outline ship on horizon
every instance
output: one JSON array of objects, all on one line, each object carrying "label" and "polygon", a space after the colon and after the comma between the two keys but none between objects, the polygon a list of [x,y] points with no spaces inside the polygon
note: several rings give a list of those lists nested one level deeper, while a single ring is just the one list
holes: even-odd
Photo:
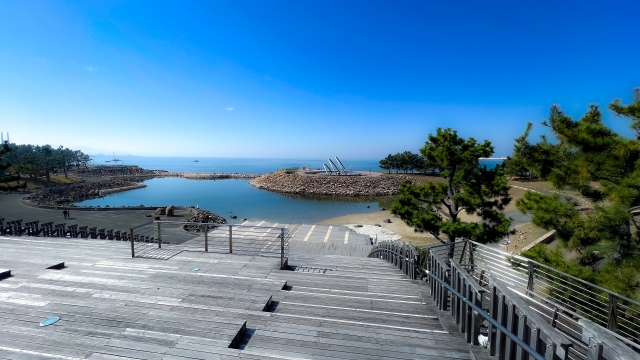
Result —
[{"label": "ship on horizon", "polygon": [[106,162],[122,162],[123,160],[118,159],[115,157],[115,153],[111,153],[113,154],[113,159],[109,160],[104,161]]}]

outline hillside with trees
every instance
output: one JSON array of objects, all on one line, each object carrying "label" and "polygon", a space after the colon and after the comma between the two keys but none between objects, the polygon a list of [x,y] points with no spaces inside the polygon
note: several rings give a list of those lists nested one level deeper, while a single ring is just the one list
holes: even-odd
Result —
[{"label": "hillside with trees", "polygon": [[[532,215],[532,221],[536,226],[549,230],[556,230],[562,248],[551,251],[544,245],[535,247],[524,255],[629,297],[636,297],[640,281],[640,239],[638,235],[640,221],[634,217],[640,206],[640,89],[635,89],[631,103],[624,106],[620,100],[614,100],[608,107],[615,117],[627,120],[637,135],[635,139],[626,138],[605,125],[601,109],[596,105],[590,105],[587,111],[581,118],[576,120],[565,114],[558,105],[551,106],[548,118],[541,123],[553,136],[552,141],[543,135],[538,143],[529,142],[529,135],[533,125],[529,123],[523,135],[517,138],[512,156],[508,159],[506,167],[510,175],[536,178],[549,181],[558,190],[574,190],[594,204],[592,208],[579,207],[573,198],[558,195],[529,192],[515,203],[519,210]],[[568,260],[566,253],[572,254]]]},{"label": "hillside with trees", "polygon": [[73,167],[87,166],[91,161],[91,157],[79,150],[72,150],[63,146],[55,148],[50,145],[10,144],[5,142],[2,146],[2,153],[0,153],[0,164],[3,164],[5,176],[0,179],[6,189],[26,187],[25,179],[34,180],[41,178],[48,182],[52,181],[52,174],[59,172],[63,174],[64,178],[69,178],[69,170]]}]

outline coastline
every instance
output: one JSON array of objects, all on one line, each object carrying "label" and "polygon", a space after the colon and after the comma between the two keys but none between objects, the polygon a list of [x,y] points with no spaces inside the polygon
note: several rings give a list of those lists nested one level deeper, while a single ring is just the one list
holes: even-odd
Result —
[{"label": "coastline", "polygon": [[[357,199],[363,196],[351,193],[350,186],[361,186],[360,181],[366,180],[368,185],[372,181],[381,180],[391,183],[406,178],[418,181],[410,176],[384,176],[378,173],[374,176],[323,176],[295,175],[280,173],[273,173],[265,175],[230,173],[171,173],[161,170],[148,170],[137,167],[97,167],[88,172],[70,173],[81,178],[83,182],[35,190],[32,194],[51,191],[55,189],[72,189],[81,187],[89,189],[91,194],[82,198],[83,201],[92,198],[99,198],[114,192],[131,190],[145,186],[139,182],[154,178],[175,177],[198,180],[237,179],[259,178],[269,175],[284,174],[281,176],[286,186],[286,181],[299,179],[316,181],[321,191],[330,190],[334,195]],[[428,233],[417,233],[402,221],[387,210],[364,212],[360,209],[353,208],[354,212],[344,215],[315,220],[332,214],[323,213],[308,223],[338,225],[368,225],[373,235],[377,229],[373,228],[376,224],[382,228],[400,236],[403,241],[411,242],[417,245],[435,243],[436,239]],[[22,192],[18,195],[20,204],[34,209],[33,214],[24,213],[24,219],[34,220],[33,215],[41,213],[37,209],[47,211],[46,217],[57,218],[62,209],[79,210],[83,213],[95,212],[95,218],[108,213],[119,213],[123,209],[125,213],[136,214],[136,218],[147,217],[158,208],[164,208],[173,204],[164,204],[156,206],[114,206],[79,206],[72,202],[51,202],[44,204],[29,202],[22,199],[27,193]],[[514,228],[531,221],[518,213],[514,200],[504,211],[514,218]],[[314,195],[317,191],[310,187],[305,187],[303,192],[296,188],[295,191],[289,192],[257,187],[283,195]],[[515,200],[531,189],[525,189],[513,184],[511,193]],[[478,217],[460,214],[465,221],[477,221]],[[112,188],[101,186],[111,183],[119,185]],[[1,215],[14,217],[13,211]],[[105,215],[104,221],[108,222],[112,215]],[[68,198],[68,194],[61,194],[60,199]],[[188,211],[188,207],[177,207],[184,211]],[[355,231],[366,229],[355,227]],[[371,205],[372,211],[377,206]],[[383,221],[390,219],[389,224]],[[7,208],[13,210],[11,204]],[[227,214],[224,210],[219,214]],[[388,206],[380,204],[378,206]]]}]

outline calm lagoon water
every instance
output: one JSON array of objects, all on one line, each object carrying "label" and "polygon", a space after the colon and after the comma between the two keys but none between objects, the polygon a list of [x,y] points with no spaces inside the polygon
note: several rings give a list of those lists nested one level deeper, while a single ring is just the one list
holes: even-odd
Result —
[{"label": "calm lagoon water", "polygon": [[[350,199],[300,197],[284,195],[254,188],[245,180],[204,180],[200,181],[177,178],[159,178],[145,181],[146,188],[117,193],[98,199],[89,200],[76,204],[91,206],[137,206],[141,205],[152,206],[158,205],[195,206],[211,211],[228,219],[231,214],[238,216],[237,222],[243,218],[282,223],[314,223],[328,218],[350,214],[374,211],[379,209],[379,203],[371,199],[358,198]],[[123,165],[137,165],[143,168],[182,172],[267,173],[280,169],[304,167],[319,168],[328,160],[314,159],[245,159],[223,158],[199,158],[197,163],[194,158],[117,156]],[[341,159],[348,169],[364,171],[382,171],[378,166],[378,160],[361,160]],[[94,165],[113,165],[105,161],[114,157],[93,155]],[[491,168],[502,162],[501,160],[481,160],[481,164]]]},{"label": "calm lagoon water", "polygon": [[[374,211],[379,209],[377,202],[365,199],[357,199],[353,202],[328,198],[316,199],[312,198],[288,196],[259,189],[251,186],[247,180],[219,180],[215,181],[207,180],[198,181],[179,178],[158,178],[145,181],[146,188],[133,190],[109,195],[103,198],[89,200],[76,204],[92,206],[136,206],[140,205],[151,206],[157,205],[196,206],[213,212],[226,218],[231,222],[239,222],[243,217],[252,220],[262,220],[281,223],[314,223],[328,218],[350,214]],[[233,221],[228,218],[232,214],[239,218]]]}]

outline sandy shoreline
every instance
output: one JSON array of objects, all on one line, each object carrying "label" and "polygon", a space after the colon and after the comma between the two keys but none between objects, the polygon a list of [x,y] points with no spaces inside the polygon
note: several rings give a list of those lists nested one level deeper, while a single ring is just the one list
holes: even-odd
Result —
[{"label": "sandy shoreline", "polygon": [[[353,224],[370,225],[378,224],[382,227],[391,231],[401,236],[403,241],[411,242],[417,245],[423,244],[434,243],[437,241],[434,237],[426,233],[417,233],[400,219],[391,214],[389,210],[382,210],[373,212],[352,214],[326,219],[319,222],[317,224],[338,225],[340,226]],[[383,219],[390,219],[392,223],[384,223]]]}]

